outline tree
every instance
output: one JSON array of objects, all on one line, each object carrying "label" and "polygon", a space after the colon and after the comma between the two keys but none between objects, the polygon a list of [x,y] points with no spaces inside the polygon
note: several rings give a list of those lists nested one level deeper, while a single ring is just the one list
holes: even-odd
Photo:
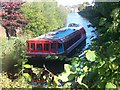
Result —
[{"label": "tree", "polygon": [[89,7],[89,3],[87,2],[82,3],[84,4],[80,4],[78,10],[81,11],[87,7],[88,5]]},{"label": "tree", "polygon": [[[83,10],[82,15],[90,20],[91,23],[96,26],[98,34],[98,38],[94,40],[93,41],[92,47],[91,49],[95,51],[95,53],[96,57],[94,61],[92,61],[91,65],[88,64],[90,69],[91,69],[86,76],[86,78],[84,81],[89,87],[104,88],[119,88],[120,86],[120,80],[118,76],[120,75],[120,68],[119,70],[120,62],[119,64],[120,56],[120,3],[118,2],[111,3],[109,2],[96,2],[94,7],[88,10]],[[95,12],[93,13],[91,15],[91,12]],[[88,11],[90,12],[85,12]]]},{"label": "tree", "polygon": [[13,36],[16,37],[17,35],[16,34],[16,30],[18,27],[23,28],[24,24],[26,24],[27,23],[24,17],[21,15],[22,11],[20,10],[21,6],[24,2],[0,2],[2,6],[2,16],[1,14],[2,20],[2,25],[5,29],[6,31],[6,35],[8,39],[11,39],[9,38]]},{"label": "tree", "polygon": [[44,34],[48,32],[52,31],[61,27],[63,27],[64,21],[66,19],[64,19],[66,16],[66,14],[62,12],[55,1],[53,0],[53,2],[29,2],[25,3],[22,9],[24,12],[23,16],[24,15],[30,22],[29,22],[26,27],[26,31],[28,31],[33,32],[31,33],[35,36],[38,36],[42,34]]}]

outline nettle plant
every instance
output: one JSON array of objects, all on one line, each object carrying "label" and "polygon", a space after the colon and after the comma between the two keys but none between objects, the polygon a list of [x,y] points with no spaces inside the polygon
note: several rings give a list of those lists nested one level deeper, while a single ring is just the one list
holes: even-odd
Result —
[{"label": "nettle plant", "polygon": [[22,30],[27,23],[27,20],[20,14],[24,13],[19,9],[23,6],[20,6],[25,2],[0,2],[2,9],[2,14],[1,15],[2,19],[2,23],[1,23],[3,27],[4,27],[6,31],[6,35],[9,40],[11,36],[12,37],[13,36],[14,37],[18,36],[16,34],[16,29],[21,28]]}]

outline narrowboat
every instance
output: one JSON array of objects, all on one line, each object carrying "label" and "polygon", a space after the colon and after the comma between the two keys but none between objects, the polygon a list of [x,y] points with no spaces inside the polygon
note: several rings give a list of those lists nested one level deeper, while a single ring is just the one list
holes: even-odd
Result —
[{"label": "narrowboat", "polygon": [[30,39],[26,41],[27,45],[27,50],[26,55],[33,57],[40,56],[45,57],[49,55],[65,56],[68,54],[76,47],[86,39],[86,32],[84,28],[79,26],[79,25],[71,23],[71,24],[68,25],[68,27],[65,27],[52,32],[50,32],[46,34],[42,35],[32,39]]}]

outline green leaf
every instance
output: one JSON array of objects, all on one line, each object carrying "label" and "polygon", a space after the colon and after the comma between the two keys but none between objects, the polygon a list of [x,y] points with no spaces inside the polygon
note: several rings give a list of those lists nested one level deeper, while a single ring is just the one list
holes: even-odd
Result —
[{"label": "green leaf", "polygon": [[67,82],[68,80],[68,76],[70,75],[70,71],[69,73],[67,72],[68,73],[63,73],[58,76],[60,80],[61,79],[63,82]]},{"label": "green leaf", "polygon": [[115,64],[110,64],[109,67],[110,69],[115,70],[119,68],[119,66]]},{"label": "green leaf", "polygon": [[71,71],[70,70],[71,67],[72,69],[72,66],[68,64],[65,64],[64,66],[64,70],[67,72]]},{"label": "green leaf", "polygon": [[84,88],[88,89],[88,86],[86,84],[82,83],[80,84],[82,88]]},{"label": "green leaf", "polygon": [[76,68],[76,71],[80,71],[82,69],[80,68]]},{"label": "green leaf", "polygon": [[[63,56],[59,56],[60,61],[64,60],[64,57]],[[66,58],[65,60],[67,60]]]},{"label": "green leaf", "polygon": [[69,81],[73,80],[75,78],[76,74],[70,74],[68,77]]},{"label": "green leaf", "polygon": [[24,78],[25,76],[26,81],[30,82],[31,80],[31,76],[27,73],[23,73]]},{"label": "green leaf", "polygon": [[112,62],[117,59],[115,58],[117,57],[111,58],[113,57],[110,57],[110,61]]},{"label": "green leaf", "polygon": [[[70,88],[72,83],[70,82],[68,82],[64,84],[63,88],[69,88]],[[64,90],[65,89],[63,89],[63,90]]]},{"label": "green leaf", "polygon": [[[68,64],[65,64],[64,67],[65,72],[63,72],[63,73],[59,75],[59,79],[60,79],[65,82],[68,81],[69,81],[69,79],[71,80],[72,79],[74,75],[72,77],[71,74],[73,74],[77,73],[72,70],[72,66]],[[70,78],[68,78],[68,77],[69,77]]]},{"label": "green leaf", "polygon": [[95,51],[88,50],[86,54],[86,56],[87,60],[91,61],[95,61],[96,55],[95,56]]},{"label": "green leaf", "polygon": [[47,59],[51,59],[51,56],[49,55],[45,58]]},{"label": "green leaf", "polygon": [[58,60],[58,56],[54,56],[55,61],[57,58]]},{"label": "green leaf", "polygon": [[86,75],[84,74],[82,75],[77,78],[77,81],[80,85],[82,83],[83,77]]},{"label": "green leaf", "polygon": [[72,64],[76,67],[77,67],[81,65],[77,62],[75,60]]},{"label": "green leaf", "polygon": [[86,66],[83,68],[84,72],[87,72],[88,71],[88,67]]},{"label": "green leaf", "polygon": [[23,64],[24,64],[29,61],[26,59],[22,59]]},{"label": "green leaf", "polygon": [[110,82],[108,82],[105,87],[108,88],[116,88],[116,85]]},{"label": "green leaf", "polygon": [[24,67],[27,68],[33,68],[33,65],[25,64]]},{"label": "green leaf", "polygon": [[106,18],[101,18],[99,24],[101,26],[105,24],[106,22]]}]

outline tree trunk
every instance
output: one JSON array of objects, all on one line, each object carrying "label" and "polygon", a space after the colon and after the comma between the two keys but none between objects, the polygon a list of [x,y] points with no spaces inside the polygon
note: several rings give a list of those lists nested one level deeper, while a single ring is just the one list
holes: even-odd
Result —
[{"label": "tree trunk", "polygon": [[16,30],[12,29],[11,29],[9,33],[10,35],[11,36],[16,37],[17,35],[16,34]]},{"label": "tree trunk", "polygon": [[4,27],[5,29],[6,36],[8,40],[10,39],[9,30],[8,29]]},{"label": "tree trunk", "polygon": [[7,39],[8,39],[9,41],[10,37],[14,36],[12,37],[17,37],[16,32],[16,30],[12,29],[10,30],[5,27],[4,26],[5,30]]}]

